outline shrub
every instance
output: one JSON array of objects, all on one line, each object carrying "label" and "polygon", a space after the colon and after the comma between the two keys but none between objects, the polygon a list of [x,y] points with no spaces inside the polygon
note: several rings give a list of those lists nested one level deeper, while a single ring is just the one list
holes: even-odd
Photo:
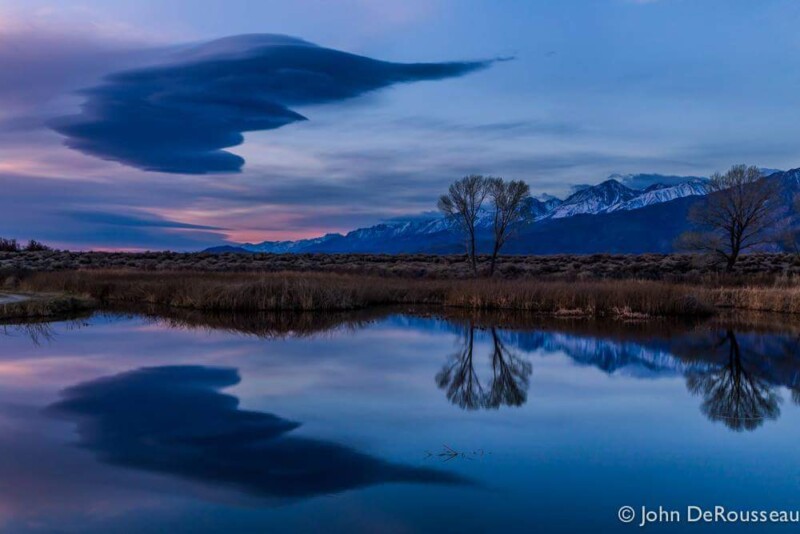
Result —
[{"label": "shrub", "polygon": [[12,239],[0,238],[0,252],[19,252],[20,248],[18,243],[16,239]]},{"label": "shrub", "polygon": [[26,251],[30,252],[49,251],[53,249],[35,240],[30,239],[24,249]]}]

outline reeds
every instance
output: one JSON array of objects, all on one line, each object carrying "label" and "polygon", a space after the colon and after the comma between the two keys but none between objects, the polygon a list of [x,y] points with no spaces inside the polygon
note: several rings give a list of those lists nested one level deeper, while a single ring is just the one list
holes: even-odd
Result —
[{"label": "reeds", "polygon": [[23,301],[0,304],[0,319],[4,322],[16,320],[23,320],[43,318],[52,318],[65,317],[90,310],[94,304],[89,299],[70,295],[36,295],[31,298]]},{"label": "reeds", "polygon": [[713,298],[713,303],[718,307],[742,310],[763,311],[796,314],[800,312],[800,287],[777,285],[770,287],[757,287],[751,286],[718,288],[711,291]]},{"label": "reeds", "polygon": [[177,272],[155,273],[128,271],[67,271],[34,274],[22,279],[21,286],[28,291],[55,291],[90,297],[104,303],[145,304],[211,311],[261,312],[266,311],[325,311],[348,310],[384,305],[437,305],[475,310],[518,310],[536,314],[572,317],[616,317],[634,319],[661,316],[706,316],[714,313],[713,294],[696,286],[644,280],[556,281],[475,279],[471,280],[421,280],[320,273],[198,273]]}]

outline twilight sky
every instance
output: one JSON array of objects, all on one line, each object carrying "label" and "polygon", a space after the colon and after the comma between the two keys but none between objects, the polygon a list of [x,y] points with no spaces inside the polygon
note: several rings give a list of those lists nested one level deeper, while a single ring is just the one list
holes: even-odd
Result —
[{"label": "twilight sky", "polygon": [[72,249],[193,250],[223,243],[311,237],[432,210],[445,184],[469,172],[528,180],[534,193],[566,194],[574,184],[598,183],[610,174],[639,172],[702,176],[740,162],[784,170],[800,166],[796,148],[800,134],[800,4],[793,0],[528,0],[499,2],[463,0],[297,0],[289,1],[203,0],[0,0],[0,236],[39,240]]}]

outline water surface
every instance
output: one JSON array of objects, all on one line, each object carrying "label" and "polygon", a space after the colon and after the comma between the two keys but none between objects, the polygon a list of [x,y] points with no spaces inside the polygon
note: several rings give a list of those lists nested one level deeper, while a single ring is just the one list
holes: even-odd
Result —
[{"label": "water surface", "polygon": [[[684,509],[689,505],[741,509],[792,510],[800,509],[797,449],[800,439],[800,327],[771,318],[689,324],[649,323],[532,322],[515,317],[441,317],[378,312],[349,316],[230,317],[184,316],[168,322],[138,315],[97,315],[79,320],[6,328],[0,341],[0,529],[4,532],[263,532],[271,531],[382,532],[570,532],[642,530],[617,521],[620,506]],[[646,526],[653,531],[792,530],[798,525],[662,524]]]}]

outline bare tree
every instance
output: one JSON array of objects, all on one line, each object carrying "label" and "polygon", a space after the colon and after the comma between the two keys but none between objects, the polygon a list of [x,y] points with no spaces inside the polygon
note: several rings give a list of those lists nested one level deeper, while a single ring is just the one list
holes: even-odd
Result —
[{"label": "bare tree", "polygon": [[723,175],[718,173],[712,176],[709,183],[710,194],[690,211],[689,220],[699,227],[698,231],[685,233],[679,238],[678,246],[685,249],[712,253],[726,264],[726,270],[731,272],[741,253],[751,248],[772,242],[778,238],[775,234],[778,224],[784,218],[784,211],[780,205],[779,186],[776,181],[764,178],[758,168],[753,166],[735,165]]},{"label": "bare tree", "polygon": [[488,193],[489,179],[479,175],[470,175],[460,179],[449,186],[448,194],[441,196],[438,202],[438,207],[452,223],[456,225],[465,235],[466,241],[467,255],[472,267],[473,273],[477,274],[476,232],[475,225],[482,205]]},{"label": "bare tree", "polygon": [[787,218],[787,223],[783,232],[783,243],[786,249],[787,249],[797,256],[800,256],[800,227],[798,227],[797,220],[800,216],[800,194],[795,194],[792,205],[793,217],[791,218]]},{"label": "bare tree", "polygon": [[493,223],[494,237],[494,242],[489,271],[490,276],[494,274],[498,254],[507,240],[516,230],[521,222],[525,220],[525,201],[530,198],[530,187],[522,181],[514,180],[507,182],[500,178],[489,178],[488,183],[489,195],[492,201],[494,209],[494,219]]}]

